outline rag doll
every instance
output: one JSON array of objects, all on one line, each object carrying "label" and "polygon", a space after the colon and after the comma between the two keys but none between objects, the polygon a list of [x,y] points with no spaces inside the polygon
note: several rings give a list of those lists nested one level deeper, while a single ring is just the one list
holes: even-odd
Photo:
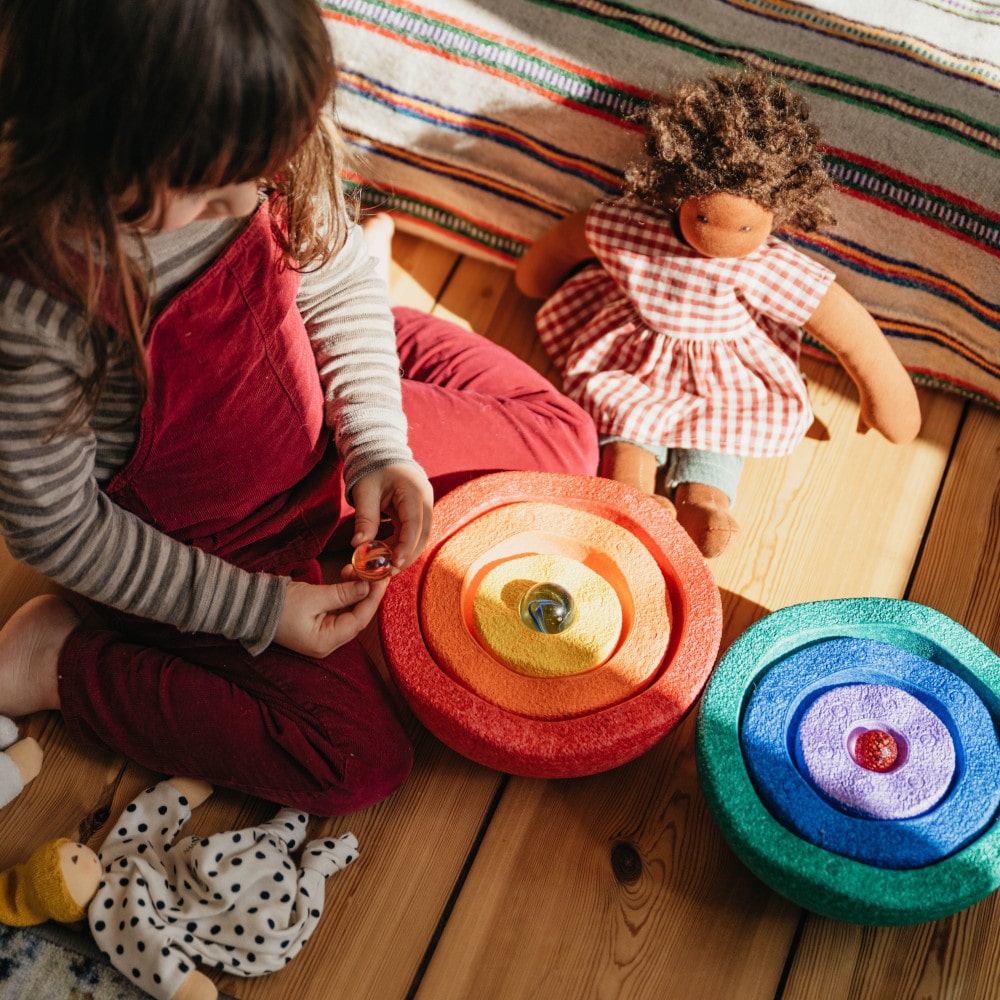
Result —
[{"label": "rag doll", "polygon": [[773,235],[785,226],[807,232],[833,220],[823,200],[831,186],[804,101],[779,81],[751,72],[683,82],[651,102],[646,117],[646,154],[626,168],[622,198],[599,201],[559,222],[524,253],[516,272],[518,287],[528,296],[546,299],[536,317],[539,336],[562,376],[564,391],[592,413],[601,439],[601,474],[649,492],[674,513],[706,558],[720,555],[739,529],[730,511],[745,457],[781,456],[792,451],[812,423],[812,410],[798,360],[803,329],[835,354],[857,386],[860,398],[859,432],[873,427],[896,444],[911,440],[919,432],[920,414],[914,386],[871,315],[835,281],[832,272]]},{"label": "rag doll", "polygon": [[0,922],[16,925],[37,924],[49,919],[69,923],[87,917],[96,942],[118,971],[159,1000],[215,1000],[219,993],[211,979],[196,967],[196,961],[234,975],[257,976],[281,969],[301,950],[322,914],[325,879],[357,857],[357,841],[352,834],[306,842],[297,867],[289,856],[304,840],[308,816],[295,810],[281,809],[273,819],[256,827],[198,837],[176,839],[193,810],[211,794],[211,786],[195,779],[172,778],[144,791],[127,807],[97,854],[84,845],[64,839],[43,843],[26,862],[0,874]]}]

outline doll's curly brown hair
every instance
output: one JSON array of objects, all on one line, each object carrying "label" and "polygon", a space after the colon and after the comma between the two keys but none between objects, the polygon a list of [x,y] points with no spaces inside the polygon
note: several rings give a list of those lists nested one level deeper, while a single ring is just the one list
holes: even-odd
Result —
[{"label": "doll's curly brown hair", "polygon": [[688,198],[723,192],[750,199],[774,214],[774,227],[793,226],[808,232],[834,220],[824,200],[833,183],[823,167],[818,128],[809,121],[807,103],[780,81],[757,71],[730,75],[712,74],[703,79],[679,83],[651,101],[643,119],[647,130],[646,156],[627,166],[624,196],[672,214]]}]

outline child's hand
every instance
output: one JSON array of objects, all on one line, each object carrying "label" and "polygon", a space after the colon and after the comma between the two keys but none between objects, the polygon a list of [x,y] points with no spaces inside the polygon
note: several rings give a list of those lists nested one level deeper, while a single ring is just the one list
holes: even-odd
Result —
[{"label": "child's hand", "polygon": [[326,657],[337,648],[356,637],[372,620],[389,581],[350,580],[327,585],[317,585],[294,581],[288,585],[285,602],[275,635],[276,642],[298,653],[318,658]]},{"label": "child's hand", "polygon": [[406,567],[416,559],[426,543],[431,527],[433,492],[425,473],[419,466],[407,463],[386,466],[361,478],[353,487],[352,495],[355,507],[355,533],[350,543],[355,547],[376,537],[383,513],[390,517],[394,526],[393,537],[388,540],[393,550],[393,566],[398,570]]}]

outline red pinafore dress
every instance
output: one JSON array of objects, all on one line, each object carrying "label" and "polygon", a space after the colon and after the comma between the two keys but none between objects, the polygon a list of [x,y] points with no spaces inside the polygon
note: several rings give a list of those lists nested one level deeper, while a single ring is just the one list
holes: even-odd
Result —
[{"label": "red pinafore dress", "polygon": [[[106,488],[111,499],[172,536],[250,570],[319,581],[317,554],[349,533],[352,520],[330,432],[324,425],[322,392],[312,350],[295,302],[299,275],[281,266],[267,204],[213,264],[169,303],[153,324],[148,343],[151,377],[135,455]],[[319,661],[273,645],[256,657],[223,636],[185,634],[155,622],[116,618],[112,629],[77,628],[63,649],[59,667],[61,710],[71,737],[120,753],[157,772],[195,777],[319,815],[342,815],[381,801],[404,781],[412,766],[412,748],[379,675],[355,640]],[[597,469],[597,441],[592,419],[535,370],[486,338],[417,310],[396,309],[396,333],[410,446],[439,496],[476,475],[520,468],[590,475]]]},{"label": "red pinafore dress", "polygon": [[[282,264],[266,203],[212,265],[170,301],[154,322],[147,341],[150,379],[135,452],[105,490],[113,501],[171,536],[248,569],[321,581],[317,559],[341,518],[343,486],[330,433],[324,424],[323,395],[310,342],[295,302],[300,276]],[[113,615],[114,631],[77,630],[62,651],[60,689],[63,714],[71,734],[125,754],[155,771],[195,776],[319,814],[345,813],[382,799],[406,778],[412,752],[380,679],[355,641],[319,662],[274,645],[255,658],[238,644],[218,636],[182,634],[170,626]]]}]

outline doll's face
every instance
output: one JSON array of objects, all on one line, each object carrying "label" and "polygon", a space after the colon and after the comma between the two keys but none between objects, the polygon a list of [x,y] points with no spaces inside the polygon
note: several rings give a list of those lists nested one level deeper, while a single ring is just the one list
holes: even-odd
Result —
[{"label": "doll's face", "polygon": [[61,870],[70,897],[84,909],[96,893],[101,879],[102,872],[100,862],[96,853],[81,843],[65,842],[60,845],[57,851]]},{"label": "doll's face", "polygon": [[751,200],[722,192],[690,198],[682,202],[678,215],[678,222],[682,236],[691,247],[704,256],[715,258],[735,258],[745,256],[759,248],[770,234],[773,226],[773,214]]}]

